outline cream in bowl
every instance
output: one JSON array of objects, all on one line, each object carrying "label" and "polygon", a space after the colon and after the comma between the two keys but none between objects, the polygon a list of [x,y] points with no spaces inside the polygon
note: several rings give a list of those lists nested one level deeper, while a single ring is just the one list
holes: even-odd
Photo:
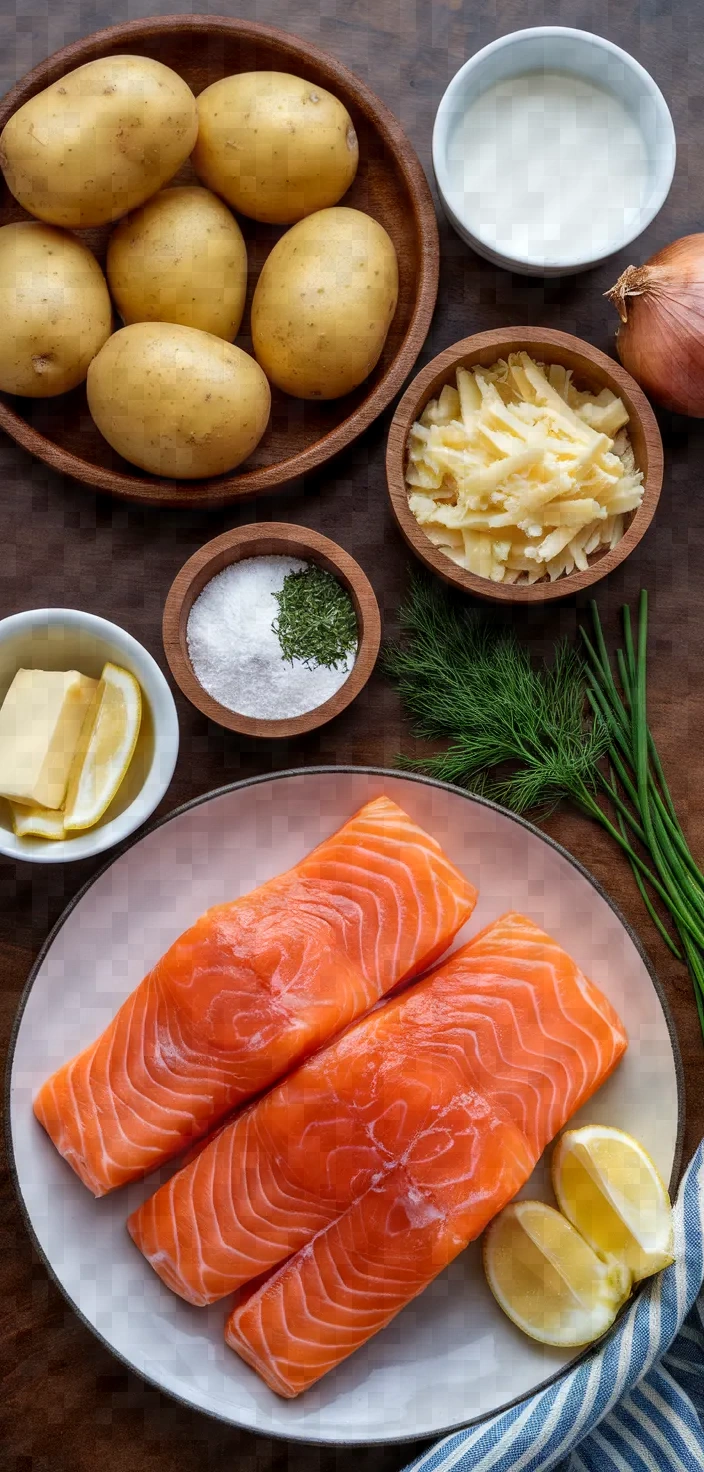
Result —
[{"label": "cream in bowl", "polygon": [[553,274],[584,269],[616,252],[640,234],[661,207],[670,188],[676,157],[674,129],[665,100],[649,74],[627,53],[601,37],[563,27],[537,27],[500,38],[471,58],[453,79],[439,106],[433,137],[433,163],[444,207],[456,231],[486,258],[525,274]]},{"label": "cream in bowl", "polygon": [[174,702],[165,679],[149,653],[125,631],[101,618],[75,609],[44,609],[17,614],[0,622],[0,853],[35,862],[61,862],[98,854],[128,836],[151,814],[169,786],[178,750],[178,725]]}]

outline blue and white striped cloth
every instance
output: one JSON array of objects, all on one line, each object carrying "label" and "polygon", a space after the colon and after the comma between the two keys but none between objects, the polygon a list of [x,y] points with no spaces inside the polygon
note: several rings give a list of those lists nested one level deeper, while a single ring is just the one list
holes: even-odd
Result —
[{"label": "blue and white striped cloth", "polygon": [[704,1472],[704,1143],[688,1166],[675,1203],[675,1263],[648,1283],[608,1337],[592,1355],[544,1391],[472,1429],[453,1434],[412,1463],[405,1472],[577,1472]]}]

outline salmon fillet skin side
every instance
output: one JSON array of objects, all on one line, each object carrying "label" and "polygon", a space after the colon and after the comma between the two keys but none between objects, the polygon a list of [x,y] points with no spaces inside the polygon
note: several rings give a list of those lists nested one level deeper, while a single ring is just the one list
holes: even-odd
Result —
[{"label": "salmon fillet skin side", "polygon": [[446,949],[475,906],[477,891],[448,859],[440,845],[393,802],[382,796],[366,804],[352,819],[293,868],[240,899],[211,908],[175,942],[128,998],[98,1040],[50,1076],[37,1095],[33,1110],[62,1156],[96,1197],[140,1177],[178,1155],[375,1004],[388,990],[431,965]]},{"label": "salmon fillet skin side", "polygon": [[[475,1238],[527,1179],[547,1143],[614,1069],[628,1043],[615,1009],[557,944],[521,915],[510,914],[497,921],[402,998],[379,1009],[379,1016],[401,1007],[421,1059],[440,1075],[439,1106],[419,1111],[419,1127],[401,1156],[389,1162],[356,1199],[264,1279],[247,1290],[226,1321],[225,1340],[278,1394],[291,1399],[308,1388],[378,1332]],[[363,1036],[364,1022],[352,1031]]]},{"label": "salmon fillet skin side", "polygon": [[203,1151],[135,1211],[127,1224],[135,1242],[167,1286],[195,1305],[211,1303],[272,1269],[310,1242],[395,1169],[407,1168],[408,1153],[455,1101],[476,1094],[524,1139],[523,1150],[512,1149],[512,1156],[528,1163],[528,1175],[548,1142],[613,1069],[627,1045],[622,1025],[610,1004],[554,941],[530,921],[512,913],[497,921],[406,992],[382,1004],[315,1055],[222,1130]]}]

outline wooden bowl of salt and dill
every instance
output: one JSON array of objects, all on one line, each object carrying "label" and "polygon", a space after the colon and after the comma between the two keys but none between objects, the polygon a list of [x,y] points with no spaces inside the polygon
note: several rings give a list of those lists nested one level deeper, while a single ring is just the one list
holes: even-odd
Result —
[{"label": "wooden bowl of salt and dill", "polygon": [[236,528],[208,542],[186,562],[170,588],[163,616],[163,645],[174,678],[190,702],[211,720],[239,734],[267,739],[292,737],[307,733],[337,716],[360,692],[372,673],[380,647],[381,620],[374,592],[362,569],[341,547],[315,531],[291,524],[269,523]]},{"label": "wooden bowl of salt and dill", "polygon": [[655,415],[639,386],[619,364],[584,340],[545,328],[509,328],[476,334],[447,348],[416,376],[398,405],[389,432],[386,463],[389,497],[402,534],[419,558],[449,584],[488,600],[534,603],[566,597],[595,583],[621,563],[641,540],[654,515],[662,485],[664,451]]}]

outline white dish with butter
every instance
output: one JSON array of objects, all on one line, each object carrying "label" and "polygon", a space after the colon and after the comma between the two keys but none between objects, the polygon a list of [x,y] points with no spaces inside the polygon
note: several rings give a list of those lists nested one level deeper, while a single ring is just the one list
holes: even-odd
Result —
[{"label": "white dish with butter", "polygon": [[[84,689],[92,691],[107,661],[131,672],[140,684],[143,700],[142,721],[134,755],[114,800],[96,826],[62,841],[14,834],[10,804],[0,797],[0,854],[32,862],[65,862],[98,854],[125,839],[151,815],[169,787],[180,743],[175,703],[165,677],[148,651],[123,629],[95,615],[72,609],[41,609],[20,613],[0,621],[0,708],[19,670],[49,673],[51,680],[23,677],[16,685],[25,700],[36,706],[37,721],[32,720],[27,743],[32,760],[21,773],[6,771],[8,781],[41,784],[45,802],[48,794],[46,756],[47,745],[53,737],[54,748],[50,766],[55,776],[57,755],[63,744],[70,745],[70,729],[82,685],[70,673],[79,671]],[[0,716],[0,760],[3,754],[3,723]]]},{"label": "white dish with butter", "polygon": [[553,275],[584,270],[630,243],[644,230],[662,206],[672,183],[676,153],[674,128],[666,102],[652,78],[630,55],[602,37],[564,27],[538,27],[501,37],[471,58],[454,77],[440,103],[433,132],[433,163],[443,206],[452,225],[464,240],[486,258],[522,274]]}]

